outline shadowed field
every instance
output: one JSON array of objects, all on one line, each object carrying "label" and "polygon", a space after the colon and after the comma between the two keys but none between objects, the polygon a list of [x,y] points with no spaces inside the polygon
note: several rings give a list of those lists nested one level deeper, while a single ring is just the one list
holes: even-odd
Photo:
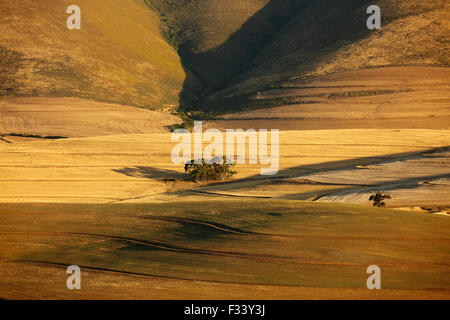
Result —
[{"label": "shadowed field", "polygon": [[[365,208],[359,206],[290,201],[260,200],[205,201],[199,202],[179,202],[135,205],[3,204],[0,210],[0,230],[1,246],[0,297],[55,298],[151,298],[155,299],[208,298],[324,298],[448,298],[450,284],[446,280],[449,271],[448,218],[400,211]],[[71,293],[65,286],[65,267],[73,264],[80,265],[82,272],[82,290]],[[367,279],[366,268],[372,264],[378,264],[382,270],[382,290],[374,293],[364,288]],[[44,289],[36,290],[41,282]]]}]

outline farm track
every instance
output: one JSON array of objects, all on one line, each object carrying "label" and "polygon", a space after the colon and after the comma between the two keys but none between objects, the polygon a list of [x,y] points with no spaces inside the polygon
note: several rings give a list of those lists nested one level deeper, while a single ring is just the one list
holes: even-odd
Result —
[{"label": "farm track", "polygon": [[[100,272],[104,272],[125,275],[129,275],[150,278],[161,279],[174,280],[178,280],[190,282],[215,283],[224,284],[257,285],[271,286],[278,287],[301,287],[303,286],[283,284],[282,285],[262,283],[253,283],[235,282],[231,282],[216,280],[192,279],[186,278],[166,276],[135,272],[106,268],[88,266],[80,265],[79,268]],[[48,261],[28,260],[19,260],[0,260],[0,261],[5,262],[10,262],[31,264],[35,264],[49,266],[54,266],[67,268],[67,264],[55,262]]]},{"label": "farm track", "polygon": [[178,218],[174,217],[154,216],[145,216],[140,218],[172,221],[186,223],[191,224],[195,224],[203,226],[225,232],[242,235],[268,236],[269,237],[280,237],[295,238],[312,239],[316,238],[325,239],[335,240],[339,239],[344,240],[378,240],[382,239],[388,241],[400,240],[403,241],[413,241],[417,240],[432,241],[450,241],[450,238],[431,238],[409,237],[382,237],[360,236],[356,237],[344,236],[333,236],[311,235],[296,235],[282,234],[268,233],[252,232],[234,228],[221,224],[198,220],[186,219]]},{"label": "farm track", "polygon": [[[273,287],[296,287],[300,288],[305,287],[300,285],[284,284],[257,283],[234,282],[226,281],[214,280],[194,279],[177,277],[157,275],[144,273],[127,271],[108,268],[95,267],[89,266],[79,265],[80,268],[99,272],[104,272],[117,274],[137,276],[142,277],[159,279],[176,280],[191,282],[212,283],[227,284],[250,285],[259,285]],[[9,262],[18,263],[35,264],[49,266],[54,266],[67,268],[67,264],[55,262],[48,261],[30,260],[26,260],[17,259],[13,260],[0,260],[0,262]]]},{"label": "farm track", "polygon": [[[86,266],[80,266],[89,278],[97,282],[95,299],[128,299],[132,298],[143,299],[165,300],[175,298],[170,294],[161,296],[161,288],[158,292],[149,295],[149,292],[153,292],[155,287],[163,285],[170,290],[174,287],[182,288],[180,299],[191,299],[196,296],[200,300],[209,299],[202,294],[205,290],[214,292],[213,297],[220,300],[245,299],[245,294],[232,295],[228,294],[237,290],[257,292],[253,299],[262,299],[267,298],[268,289],[270,290],[272,299],[316,299],[323,297],[330,299],[402,299],[409,298],[416,299],[420,297],[428,299],[448,299],[450,292],[445,289],[393,289],[383,288],[381,295],[363,288],[351,288],[339,286],[317,288],[317,287],[298,284],[275,284],[271,283],[257,284],[232,281],[193,279],[186,279],[123,271],[110,268],[98,268]],[[80,297],[78,292],[72,292],[74,296],[68,295],[64,280],[57,275],[65,271],[68,265],[44,261],[12,260],[0,260],[3,270],[14,273],[11,269],[25,270],[32,281],[36,271],[38,270],[52,277],[51,282],[53,286],[51,295],[47,292],[26,291],[27,284],[20,283],[6,287],[0,286],[0,300],[9,299],[47,299],[51,297],[58,299],[89,299],[94,292],[88,293],[91,288],[83,287],[84,295]],[[120,279],[125,286],[121,288],[120,295],[115,294],[109,284],[112,279]],[[50,278],[46,280],[48,287]],[[279,292],[280,296],[275,292]]]},{"label": "farm track", "polygon": [[[127,237],[84,233],[66,232],[40,232],[18,231],[1,231],[0,235],[20,235],[43,236],[72,237],[86,237],[96,239],[102,239],[118,241],[123,241],[134,244],[137,244],[166,251],[190,254],[194,254],[231,257],[235,258],[261,260],[264,261],[285,261],[294,262],[299,264],[316,265],[351,266],[356,266],[365,267],[366,263],[354,263],[342,262],[305,260],[297,257],[260,254],[250,254],[241,252],[229,251],[206,250],[179,246],[161,242],[136,239]],[[415,266],[433,266],[450,267],[450,264],[422,263],[383,263],[384,266],[402,267]],[[330,237],[331,239],[351,240],[362,239],[358,237],[345,238],[347,237]],[[424,239],[427,241],[445,241],[449,239],[435,238],[437,239]],[[259,234],[257,235],[274,236],[267,234]],[[314,235],[307,238],[316,238]],[[413,239],[400,239],[410,241]],[[382,239],[385,240],[394,240],[392,239]],[[372,240],[375,238],[369,239],[366,240]],[[323,237],[328,239],[328,237]]]}]

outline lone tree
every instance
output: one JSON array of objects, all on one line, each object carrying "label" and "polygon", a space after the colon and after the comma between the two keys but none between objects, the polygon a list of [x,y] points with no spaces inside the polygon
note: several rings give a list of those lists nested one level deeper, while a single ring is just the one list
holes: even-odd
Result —
[{"label": "lone tree", "polygon": [[218,181],[222,181],[233,176],[236,172],[231,169],[232,165],[225,162],[223,163],[216,163],[202,159],[200,163],[195,163],[194,159],[185,164],[185,172],[189,174],[194,182],[200,182],[213,180]]},{"label": "lone tree", "polygon": [[376,194],[370,196],[369,201],[373,201],[373,206],[380,207],[385,207],[385,202],[382,201],[386,199],[391,199],[391,196],[387,194],[376,193]]}]

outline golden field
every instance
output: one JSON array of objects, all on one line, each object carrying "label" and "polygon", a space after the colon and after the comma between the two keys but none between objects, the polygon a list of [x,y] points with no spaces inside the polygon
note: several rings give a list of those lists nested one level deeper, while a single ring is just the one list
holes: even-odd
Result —
[{"label": "golden field", "polygon": [[[450,269],[448,241],[448,198],[448,153],[449,131],[437,129],[345,129],[293,130],[280,132],[280,171],[276,176],[259,176],[260,165],[237,165],[238,173],[232,181],[215,184],[197,184],[186,180],[182,166],[172,164],[170,156],[174,143],[166,126],[180,121],[175,116],[138,109],[77,99],[30,98],[26,99],[2,99],[1,112],[9,116],[2,126],[40,135],[65,135],[65,139],[32,138],[5,135],[0,142],[0,240],[0,298],[12,299],[372,299],[448,299],[450,286],[445,280]],[[366,289],[366,267],[377,263],[382,269],[382,289],[375,292]],[[82,272],[82,290],[67,291],[65,269],[72,264],[80,265]],[[393,195],[386,209],[371,208],[367,195],[380,188]]]}]

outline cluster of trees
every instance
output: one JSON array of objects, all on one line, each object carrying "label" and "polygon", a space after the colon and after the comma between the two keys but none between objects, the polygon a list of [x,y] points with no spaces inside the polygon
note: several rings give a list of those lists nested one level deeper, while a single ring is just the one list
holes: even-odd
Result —
[{"label": "cluster of trees", "polygon": [[194,182],[215,181],[222,181],[233,176],[237,172],[232,170],[232,165],[225,162],[221,163],[216,163],[212,161],[207,161],[202,158],[201,162],[192,160],[185,164],[185,172],[189,174]]},{"label": "cluster of trees", "polygon": [[376,194],[370,196],[369,201],[373,201],[373,206],[380,207],[385,207],[385,203],[383,200],[387,199],[391,199],[391,196],[387,194],[376,193]]}]

